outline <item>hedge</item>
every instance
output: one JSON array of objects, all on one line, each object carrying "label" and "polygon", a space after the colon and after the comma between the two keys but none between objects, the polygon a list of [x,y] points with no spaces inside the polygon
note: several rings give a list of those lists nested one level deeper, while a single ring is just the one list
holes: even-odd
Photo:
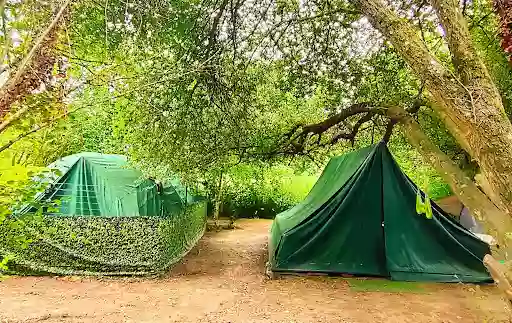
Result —
[{"label": "hedge", "polygon": [[[17,220],[7,219],[0,225],[0,238],[2,242],[0,254],[8,256],[7,273],[14,274],[101,275],[148,275],[162,273],[179,260],[194,246],[204,233],[206,226],[206,202],[200,202],[188,207],[185,212],[164,217],[88,217],[78,216],[68,217],[44,215],[37,221],[27,221],[22,225]],[[19,243],[17,237],[25,237],[31,241],[27,247]]]}]

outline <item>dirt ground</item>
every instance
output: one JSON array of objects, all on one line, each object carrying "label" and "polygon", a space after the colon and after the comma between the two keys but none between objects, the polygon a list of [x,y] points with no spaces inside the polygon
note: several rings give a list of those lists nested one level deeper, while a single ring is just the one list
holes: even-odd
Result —
[{"label": "dirt ground", "polygon": [[164,278],[124,279],[101,279],[73,277],[12,277],[0,282],[0,322],[233,322],[382,322],[397,323],[469,322],[509,322],[507,308],[498,291],[493,287],[456,284],[427,284],[423,293],[356,292],[352,290],[345,279],[324,277],[288,277],[276,280],[267,280],[264,274],[267,235],[270,222],[265,220],[244,220],[237,223],[235,230],[208,233],[191,253]]}]

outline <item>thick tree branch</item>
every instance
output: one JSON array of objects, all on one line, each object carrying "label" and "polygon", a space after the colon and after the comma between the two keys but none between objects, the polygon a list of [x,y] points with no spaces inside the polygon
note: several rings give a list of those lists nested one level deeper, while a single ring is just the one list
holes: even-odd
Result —
[{"label": "thick tree branch", "polygon": [[400,17],[394,12],[390,8],[383,0],[374,0],[370,1],[364,0],[354,0],[354,2],[370,20],[373,26],[389,39],[406,60],[417,73],[431,80],[444,79],[446,76],[446,70],[438,61],[435,57],[428,52],[417,33],[417,29],[414,25]]},{"label": "thick tree branch", "polygon": [[357,114],[371,112],[378,109],[374,107],[369,103],[356,103],[347,108],[342,110],[334,115],[321,122],[314,124],[303,126],[300,134],[292,139],[296,139],[300,137],[304,137],[310,134],[315,135],[325,132],[349,117]]},{"label": "thick tree branch", "polygon": [[368,112],[354,124],[350,133],[342,132],[339,133],[333,137],[329,143],[329,145],[333,145],[337,143],[340,139],[345,139],[350,141],[352,146],[354,146],[355,140],[361,126],[365,123],[369,121],[374,117],[376,113],[374,112]]},{"label": "thick tree branch", "polygon": [[445,154],[429,139],[421,129],[419,124],[408,114],[400,108],[394,107],[395,115],[400,116],[399,122],[403,128],[403,132],[411,145],[421,154],[425,161],[432,165],[443,179],[452,189],[464,205],[468,207],[471,211],[484,225],[487,232],[495,237],[499,240],[501,246],[508,248],[510,244],[507,233],[508,229],[512,227],[512,219],[504,212],[497,208],[495,204],[483,193],[482,193],[471,179]]},{"label": "thick tree branch", "polygon": [[30,51],[24,59],[20,65],[12,81],[15,82],[24,74],[26,69],[39,48],[45,39],[47,37],[57,24],[62,16],[63,16],[71,0],[66,0],[63,4],[54,18],[50,24],[43,32],[36,41]]},{"label": "thick tree branch", "polygon": [[[468,93],[460,81],[427,50],[418,34],[419,30],[414,25],[400,17],[382,0],[354,0],[353,2],[360,7],[364,14],[367,15],[372,25],[382,33],[393,45],[409,65],[427,89],[434,108],[457,140],[465,150],[473,156],[473,152],[467,138],[467,133],[462,131],[459,125],[461,122],[460,117],[455,115],[456,111],[450,111],[455,97],[462,101],[469,100]],[[460,109],[466,102],[456,102],[454,105]]]},{"label": "thick tree branch", "polygon": [[446,33],[446,40],[452,56],[452,62],[457,72],[457,74],[466,86],[476,81],[480,82],[484,81],[489,82],[490,78],[485,65],[478,55],[471,40],[471,35],[467,23],[459,6],[459,2],[455,0],[431,0],[431,4],[436,10],[437,15],[443,26]]},{"label": "thick tree branch", "polygon": [[[311,143],[315,147],[325,147],[334,145],[343,139],[348,140],[353,144],[357,135],[360,130],[362,125],[372,120],[373,117],[377,115],[389,116],[395,118],[396,116],[386,107],[372,104],[367,102],[354,104],[342,110],[321,122],[313,124],[303,125],[296,125],[290,131],[284,135],[283,139],[276,149],[269,154],[272,155],[305,155],[310,152],[306,150],[306,146],[310,143],[310,138],[317,136],[315,141]],[[341,126],[348,129],[348,131],[341,130],[333,135],[326,142],[322,142],[322,137],[324,134],[331,133],[336,127]],[[347,126],[347,119],[357,115],[363,115],[351,126]]]},{"label": "thick tree branch", "polygon": [[[11,105],[22,98],[33,90],[38,87],[42,79],[46,78],[50,72],[55,60],[53,53],[53,48],[57,40],[57,24],[64,15],[71,0],[66,0],[60,8],[58,12],[49,25],[37,39],[30,51],[20,64],[15,75],[10,79],[4,85],[0,90],[0,119],[9,111]],[[15,118],[10,118],[8,122],[4,122],[0,131],[1,132],[7,128],[11,123],[19,119],[27,111],[22,109],[22,113],[18,113]]]},{"label": "thick tree branch", "polygon": [[390,138],[391,138],[394,127],[396,124],[398,120],[394,119],[390,119],[386,128],[386,130],[383,139],[384,142],[389,142]]},{"label": "thick tree branch", "polygon": [[505,114],[502,99],[495,85],[484,67],[480,66],[480,62],[471,44],[472,40],[468,33],[468,29],[457,3],[453,0],[430,0],[437,12],[445,29],[456,72],[456,74],[444,66],[426,51],[419,36],[419,30],[405,19],[400,17],[382,0],[354,0],[373,25],[392,43],[394,47],[409,65],[418,78],[423,81],[433,108],[457,141],[479,165],[491,187],[501,199],[500,207],[512,215],[512,162],[512,137],[512,125]]},{"label": "thick tree branch", "polygon": [[507,267],[501,264],[489,254],[484,256],[483,262],[490,274],[499,289],[501,289],[505,294],[508,305],[512,308],[512,287],[510,283],[509,278],[507,274]]}]

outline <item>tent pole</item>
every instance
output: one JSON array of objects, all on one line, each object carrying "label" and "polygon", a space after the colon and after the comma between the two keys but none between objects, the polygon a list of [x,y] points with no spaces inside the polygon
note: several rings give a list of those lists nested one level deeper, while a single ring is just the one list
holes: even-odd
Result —
[{"label": "tent pole", "polygon": [[384,202],[384,186],[383,165],[383,161],[382,154],[379,156],[381,169],[380,175],[381,179],[381,222],[383,245],[384,250],[383,251],[383,255],[384,259],[383,259],[387,275],[390,279],[391,275],[387,266],[386,242],[386,232],[385,223]]}]

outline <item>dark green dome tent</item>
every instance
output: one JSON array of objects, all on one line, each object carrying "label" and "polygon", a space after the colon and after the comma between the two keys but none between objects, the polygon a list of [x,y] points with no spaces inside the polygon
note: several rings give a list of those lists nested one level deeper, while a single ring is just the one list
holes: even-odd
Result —
[{"label": "dark green dome tent", "polygon": [[[125,156],[93,153],[81,153],[63,158],[47,167],[54,171],[42,180],[49,182],[49,187],[35,198],[40,201],[60,200],[60,207],[43,209],[42,219],[25,221],[25,226],[14,225],[17,219],[22,219],[35,211],[30,207],[26,207],[0,227],[0,239],[2,234],[7,242],[0,246],[0,254],[14,256],[8,267],[15,273],[41,274],[138,275],[160,273],[180,259],[191,249],[203,234],[206,226],[206,201],[194,196],[178,179],[168,180],[161,183],[143,177],[140,172],[130,167]],[[23,248],[12,238],[22,235],[33,241],[27,248]]]},{"label": "dark green dome tent", "polygon": [[357,275],[386,277],[395,280],[453,282],[487,282],[492,281],[482,262],[484,255],[490,253],[489,246],[448,216],[435,204],[431,203],[432,217],[418,213],[416,204],[418,192],[424,199],[424,195],[401,170],[393,158],[385,143],[377,144],[331,159],[317,182],[305,200],[296,206],[276,216],[271,229],[269,240],[269,265],[272,272],[304,272],[345,273]]}]

